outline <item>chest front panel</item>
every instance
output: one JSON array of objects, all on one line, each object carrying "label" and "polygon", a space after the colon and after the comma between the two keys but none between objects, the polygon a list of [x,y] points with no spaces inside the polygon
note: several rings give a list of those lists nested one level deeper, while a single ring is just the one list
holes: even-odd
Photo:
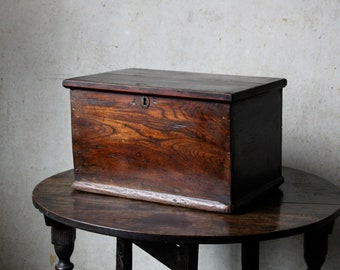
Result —
[{"label": "chest front panel", "polygon": [[86,91],[74,89],[71,93],[73,149],[75,172],[78,180],[90,181],[113,186],[171,194],[210,200],[215,200],[226,203],[230,203],[231,167],[230,138],[230,105],[226,103],[166,97],[160,97],[156,95],[149,96],[106,92]]}]

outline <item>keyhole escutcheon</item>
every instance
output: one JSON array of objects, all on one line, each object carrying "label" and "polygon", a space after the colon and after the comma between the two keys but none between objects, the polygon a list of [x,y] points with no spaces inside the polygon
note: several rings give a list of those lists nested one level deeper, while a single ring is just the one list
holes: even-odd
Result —
[{"label": "keyhole escutcheon", "polygon": [[147,109],[150,105],[150,101],[149,97],[145,96],[142,96],[141,99],[141,107],[145,109]]}]

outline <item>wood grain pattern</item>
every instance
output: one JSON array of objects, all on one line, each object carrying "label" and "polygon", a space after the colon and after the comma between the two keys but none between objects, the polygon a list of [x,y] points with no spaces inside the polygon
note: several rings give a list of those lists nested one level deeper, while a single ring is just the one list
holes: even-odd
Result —
[{"label": "wood grain pattern", "polygon": [[234,215],[228,215],[144,202],[94,194],[72,190],[71,184],[74,180],[74,172],[70,171],[59,174],[47,179],[36,186],[33,192],[33,203],[44,215],[63,224],[98,233],[135,240],[176,243],[235,243],[247,241],[258,241],[283,237],[313,231],[332,222],[340,213],[340,189],[321,178],[298,170],[283,168],[283,175],[286,183],[276,192],[264,197],[255,204],[248,208],[244,214]]},{"label": "wood grain pattern", "polygon": [[72,121],[73,147],[75,166],[78,180],[90,181],[120,187],[152,191],[186,196],[229,203],[230,175],[230,157],[229,132],[229,105],[221,103],[211,103],[186,100],[179,101],[168,98],[151,97],[150,107],[146,109],[141,108],[139,102],[140,96],[91,92],[72,90],[71,94],[72,104]]},{"label": "wood grain pattern", "polygon": [[79,190],[113,195],[227,213],[231,213],[251,202],[260,195],[280,185],[284,181],[281,175],[282,89],[286,84],[286,79],[223,75],[140,69],[127,69],[64,80],[63,85],[71,90],[73,154],[76,177],[73,187]]}]

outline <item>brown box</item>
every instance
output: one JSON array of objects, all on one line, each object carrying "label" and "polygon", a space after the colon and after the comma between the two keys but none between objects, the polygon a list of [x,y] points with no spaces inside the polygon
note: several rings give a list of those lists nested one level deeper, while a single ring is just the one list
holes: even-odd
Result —
[{"label": "brown box", "polygon": [[68,79],[63,82],[64,87],[71,89],[72,130],[74,164],[76,176],[73,188],[85,191],[219,212],[232,213],[240,207],[251,202],[258,196],[282,183],[281,167],[282,115],[282,88],[286,86],[286,79],[222,75],[141,69],[128,69]]}]

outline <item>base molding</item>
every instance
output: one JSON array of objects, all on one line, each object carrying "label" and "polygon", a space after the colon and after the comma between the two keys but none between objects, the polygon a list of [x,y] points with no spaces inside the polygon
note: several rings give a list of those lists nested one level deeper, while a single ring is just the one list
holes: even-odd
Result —
[{"label": "base molding", "polygon": [[151,191],[135,189],[123,187],[108,185],[85,181],[74,181],[71,187],[77,190],[100,194],[110,195],[112,196],[131,199],[153,202],[170,205],[180,206],[183,207],[223,213],[231,213],[231,208],[229,204],[224,204],[220,202],[216,201],[203,199],[184,196]]}]

